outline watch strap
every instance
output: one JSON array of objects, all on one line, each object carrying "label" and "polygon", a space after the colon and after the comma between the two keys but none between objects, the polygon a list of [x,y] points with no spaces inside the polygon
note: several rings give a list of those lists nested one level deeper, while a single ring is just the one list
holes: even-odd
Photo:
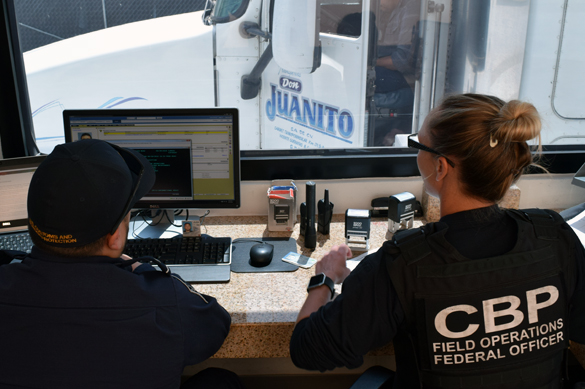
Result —
[{"label": "watch strap", "polygon": [[324,273],[320,273],[320,274],[313,276],[308,284],[311,285],[312,281],[318,277],[320,282],[319,283],[314,285],[307,288],[307,292],[311,291],[310,290],[318,287],[324,285],[328,286],[331,292],[331,298],[333,299],[335,292],[334,285],[335,285],[333,280],[325,275]]}]

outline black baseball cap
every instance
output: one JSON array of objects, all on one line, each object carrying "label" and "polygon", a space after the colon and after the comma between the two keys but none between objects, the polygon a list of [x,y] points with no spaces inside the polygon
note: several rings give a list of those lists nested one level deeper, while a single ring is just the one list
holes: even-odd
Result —
[{"label": "black baseball cap", "polygon": [[38,236],[48,245],[56,247],[79,247],[95,241],[109,233],[114,232],[135,203],[151,189],[155,181],[154,169],[146,158],[134,150],[119,147],[101,140],[90,139],[58,145],[39,166],[32,178],[28,194],[28,202],[29,234]]}]

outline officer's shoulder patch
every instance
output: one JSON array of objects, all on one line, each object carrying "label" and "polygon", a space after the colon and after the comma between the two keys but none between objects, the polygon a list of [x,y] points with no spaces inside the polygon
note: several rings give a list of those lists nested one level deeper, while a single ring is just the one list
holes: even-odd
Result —
[{"label": "officer's shoulder patch", "polygon": [[432,252],[426,240],[426,235],[425,230],[423,227],[405,230],[399,234],[395,234],[393,241],[401,253],[403,258],[409,265],[425,257]]},{"label": "officer's shoulder patch", "polygon": [[557,222],[562,222],[565,220],[558,213],[552,210],[547,209],[531,208],[532,209],[509,210],[509,211],[523,214],[529,220],[539,220],[543,222],[549,221],[550,223],[554,222],[559,223]]},{"label": "officer's shoulder patch", "polygon": [[208,303],[204,296],[195,290],[192,285],[186,282],[180,277],[174,274],[173,274],[171,276],[178,281],[189,290],[189,292],[198,296],[206,303]]},{"label": "officer's shoulder patch", "polygon": [[396,244],[393,240],[388,240],[383,243],[382,250],[387,254],[392,255],[390,256],[395,256],[400,253],[400,250]]},{"label": "officer's shoulder patch", "polygon": [[400,247],[401,245],[418,238],[426,232],[421,228],[414,228],[410,229],[397,231],[394,235],[392,240],[396,245]]}]

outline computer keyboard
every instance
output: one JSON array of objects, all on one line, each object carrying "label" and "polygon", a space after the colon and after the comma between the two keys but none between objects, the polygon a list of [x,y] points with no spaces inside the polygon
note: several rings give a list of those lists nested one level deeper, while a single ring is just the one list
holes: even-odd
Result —
[{"label": "computer keyboard", "polygon": [[207,237],[174,237],[176,238],[158,239],[134,239],[128,240],[124,253],[132,257],[152,256],[158,259],[166,265],[185,265],[228,264],[230,261],[231,247],[231,238]]},{"label": "computer keyboard", "polygon": [[0,235],[0,250],[8,250],[23,251],[29,253],[31,251],[33,244],[31,239],[29,233],[25,231],[25,232],[12,233]]},{"label": "computer keyboard", "polygon": [[[171,268],[172,273],[180,275],[187,282],[226,282],[230,280],[231,267],[232,240],[228,237],[212,237],[205,235],[201,237],[180,237],[161,239],[129,239],[125,248],[124,253],[132,257],[152,256],[158,259]],[[28,232],[0,234],[0,250],[12,250],[30,252],[33,245]]]},{"label": "computer keyboard", "polygon": [[232,248],[232,240],[228,237],[213,237],[205,235],[198,237],[181,237],[154,239],[128,239],[124,253],[132,257],[151,256],[158,259],[170,268],[172,273],[178,274],[187,282],[224,282],[230,280],[230,268]]}]

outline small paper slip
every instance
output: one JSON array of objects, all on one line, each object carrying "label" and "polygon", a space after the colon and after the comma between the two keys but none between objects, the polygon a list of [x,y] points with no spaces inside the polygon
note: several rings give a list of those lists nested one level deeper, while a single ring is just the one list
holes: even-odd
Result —
[{"label": "small paper slip", "polygon": [[346,260],[346,265],[352,272],[358,264],[367,256],[377,251],[379,249],[377,248],[371,250],[351,259]]},{"label": "small paper slip", "polygon": [[282,259],[283,261],[299,266],[303,268],[309,268],[313,266],[317,261],[316,259],[312,258],[299,254],[295,252],[289,252],[289,253],[285,255]]}]

